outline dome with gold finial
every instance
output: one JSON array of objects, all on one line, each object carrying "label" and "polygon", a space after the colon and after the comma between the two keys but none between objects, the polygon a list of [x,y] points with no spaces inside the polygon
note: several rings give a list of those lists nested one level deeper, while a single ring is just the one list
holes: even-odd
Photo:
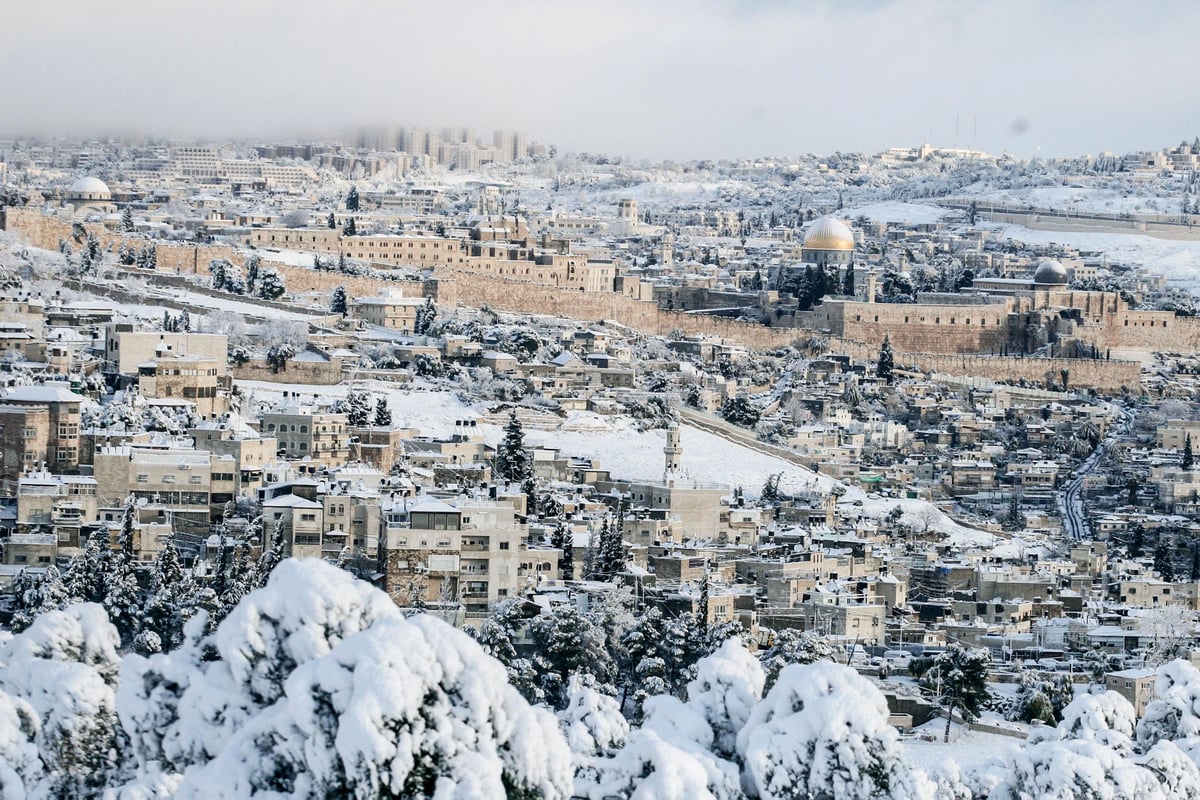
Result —
[{"label": "dome with gold finial", "polygon": [[803,242],[803,248],[813,250],[854,251],[855,241],[852,231],[843,221],[831,216],[827,216],[819,219],[814,222],[806,233]]}]

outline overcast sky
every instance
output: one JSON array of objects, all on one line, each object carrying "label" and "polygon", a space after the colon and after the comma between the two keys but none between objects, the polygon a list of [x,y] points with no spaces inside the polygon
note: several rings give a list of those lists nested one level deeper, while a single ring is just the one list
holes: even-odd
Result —
[{"label": "overcast sky", "polygon": [[1195,35],[1200,28],[1200,3],[1102,0],[894,0],[486,0],[189,0],[40,1],[5,5],[0,40],[0,132],[61,134],[127,130],[189,136],[284,136],[333,131],[361,123],[516,127],[563,150],[601,152],[635,157],[685,159],[877,150],[929,142],[1025,155],[1065,155],[1156,148],[1200,135],[1200,92],[1196,91]]}]

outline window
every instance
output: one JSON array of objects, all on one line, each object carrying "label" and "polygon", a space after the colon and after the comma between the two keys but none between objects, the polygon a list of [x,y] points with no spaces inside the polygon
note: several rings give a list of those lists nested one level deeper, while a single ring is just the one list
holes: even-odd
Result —
[{"label": "window", "polygon": [[136,477],[136,482],[140,483],[144,483],[148,482],[148,474],[138,474]]},{"label": "window", "polygon": [[509,550],[509,542],[505,541],[501,541],[499,544],[499,550]]}]

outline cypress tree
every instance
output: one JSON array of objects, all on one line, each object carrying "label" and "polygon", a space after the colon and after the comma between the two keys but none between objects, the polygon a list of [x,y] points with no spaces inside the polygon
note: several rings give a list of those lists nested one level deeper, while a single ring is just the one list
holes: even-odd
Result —
[{"label": "cypress tree", "polygon": [[891,380],[894,367],[894,354],[890,342],[890,338],[886,333],[880,351],[876,372],[876,376],[890,382]]},{"label": "cypress tree", "polygon": [[1173,560],[1173,547],[1169,540],[1165,537],[1160,539],[1154,553],[1154,568],[1159,574],[1163,581],[1173,582],[1176,578]]},{"label": "cypress tree", "polygon": [[560,550],[562,554],[559,560],[559,571],[561,580],[574,580],[574,569],[571,531],[564,521],[559,521],[551,535],[550,542],[551,546]]},{"label": "cypress tree", "polygon": [[504,430],[505,438],[497,450],[496,461],[496,475],[510,482],[522,482],[533,474],[530,455],[525,446],[522,427],[514,409]]}]

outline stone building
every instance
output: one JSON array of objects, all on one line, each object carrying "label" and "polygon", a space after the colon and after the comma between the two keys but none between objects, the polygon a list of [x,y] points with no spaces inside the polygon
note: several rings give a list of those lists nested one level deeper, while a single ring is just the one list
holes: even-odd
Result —
[{"label": "stone building", "polygon": [[104,214],[116,213],[117,207],[112,201],[112,194],[108,186],[100,179],[90,176],[79,178],[68,190],[65,197],[67,203],[72,206],[76,214],[85,214],[89,213]]},{"label": "stone building", "polygon": [[230,383],[228,376],[227,361],[223,354],[220,358],[199,356],[169,355],[148,360],[139,364],[137,369],[139,393],[146,397],[155,399],[180,398],[194,404],[195,413],[203,420],[213,419],[228,411]]},{"label": "stone building", "polygon": [[416,600],[427,603],[449,600],[461,601],[469,618],[480,619],[496,601],[519,595],[523,588],[557,578],[558,550],[535,551],[545,557],[535,558],[527,545],[527,530],[510,503],[463,498],[447,502],[433,498],[402,501],[388,510],[385,517],[388,554],[386,584],[389,593],[401,604],[410,604]]},{"label": "stone building", "polygon": [[50,410],[48,405],[24,405],[0,403],[0,486],[8,487],[15,483],[24,471],[38,468],[48,462],[50,431]]},{"label": "stone building", "polygon": [[64,384],[47,383],[39,386],[16,387],[0,398],[0,403],[13,406],[44,408],[48,410],[48,436],[46,444],[46,467],[56,473],[69,473],[78,470],[80,441],[81,405],[85,398],[73,392]]},{"label": "stone building", "polygon": [[365,322],[369,324],[394,330],[407,334],[414,333],[418,312],[427,302],[421,297],[406,297],[401,290],[388,288],[379,296],[360,298],[352,302],[355,314]]},{"label": "stone building", "polygon": [[278,406],[263,414],[261,432],[267,436],[274,436],[277,440],[279,454],[291,459],[307,459],[331,467],[339,466],[348,459],[350,448],[346,414],[320,410],[312,406],[299,403],[291,403]]},{"label": "stone building", "polygon": [[16,532],[21,533],[51,535],[58,548],[80,548],[88,531],[99,522],[99,513],[96,480],[89,476],[58,476],[45,471],[30,471],[21,477],[16,490],[17,508]]},{"label": "stone building", "polygon": [[105,361],[105,371],[129,376],[138,374],[140,365],[158,358],[189,356],[217,361],[222,364],[226,362],[228,350],[228,337],[224,335],[177,332],[136,331],[131,323],[113,323],[106,328]]}]

